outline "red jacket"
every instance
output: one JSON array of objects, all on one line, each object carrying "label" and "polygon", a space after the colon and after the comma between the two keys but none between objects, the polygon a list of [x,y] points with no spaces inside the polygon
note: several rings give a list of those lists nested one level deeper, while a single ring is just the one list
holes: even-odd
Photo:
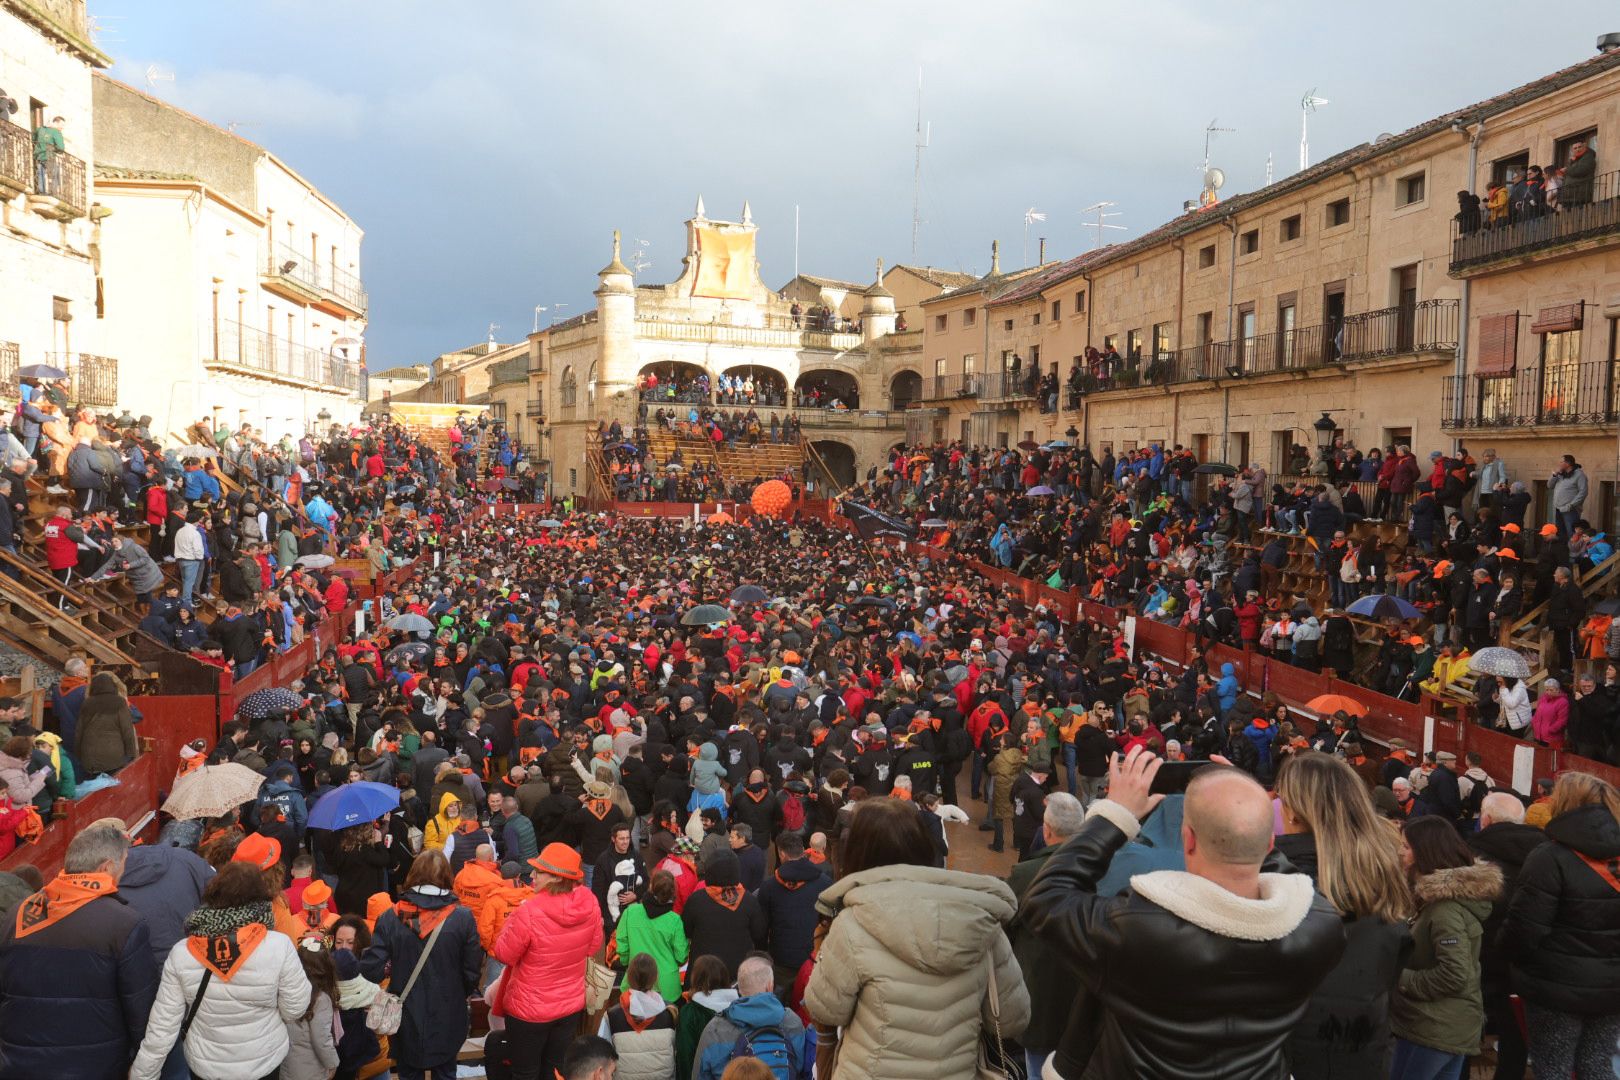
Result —
[{"label": "red jacket", "polygon": [[63,570],[76,566],[78,559],[78,544],[66,535],[67,531],[73,524],[72,519],[54,515],[44,525],[45,546],[47,565],[52,570]]},{"label": "red jacket", "polygon": [[379,453],[375,453],[366,459],[365,464],[368,477],[379,478],[383,476],[385,472],[385,466],[383,456]]},{"label": "red jacket", "polygon": [[1256,640],[1260,637],[1262,614],[1261,608],[1256,604],[1251,602],[1242,604],[1233,609],[1233,613],[1238,620],[1240,635],[1243,640]]},{"label": "red jacket", "polygon": [[501,994],[505,1015],[532,1023],[542,1023],[572,1015],[584,1009],[586,958],[600,950],[605,942],[601,909],[592,890],[581,885],[563,896],[540,891],[522,904],[507,920],[495,943],[494,956],[507,967]]},{"label": "red jacket", "polygon": [[154,527],[161,526],[167,516],[168,510],[168,502],[167,491],[159,485],[152,485],[146,492],[145,504],[146,510],[145,519],[148,524]]}]

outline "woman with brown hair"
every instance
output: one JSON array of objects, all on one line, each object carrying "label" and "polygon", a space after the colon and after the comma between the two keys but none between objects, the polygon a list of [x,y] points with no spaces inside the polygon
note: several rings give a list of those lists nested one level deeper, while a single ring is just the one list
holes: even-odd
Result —
[{"label": "woman with brown hair", "polygon": [[707,1023],[738,999],[738,993],[731,983],[731,974],[717,957],[698,956],[693,958],[687,970],[686,988],[677,1018],[675,1053],[676,1080],[690,1080],[694,1071],[696,1049]]},{"label": "woman with brown hair", "polygon": [[1513,987],[1524,1000],[1530,1053],[1536,1077],[1609,1077],[1610,1057],[1620,1039],[1620,789],[1589,773],[1567,772],[1559,776],[1550,801],[1551,818],[1544,830],[1549,841],[1535,848],[1524,861],[1501,934],[1510,961]]},{"label": "woman with brown hair", "polygon": [[1499,867],[1478,861],[1448,821],[1434,815],[1408,820],[1403,833],[1401,851],[1419,911],[1412,927],[1414,946],[1390,1006],[1391,1031],[1396,1035],[1390,1080],[1460,1080],[1468,1056],[1479,1050],[1484,1020],[1479,961],[1484,924],[1504,883]]},{"label": "woman with brown hair", "polygon": [[[998,995],[1000,1035],[1011,1039],[1022,1033],[1029,1017],[1029,997],[1003,927],[1015,914],[1016,901],[1008,885],[996,878],[933,867],[933,846],[915,808],[905,801],[867,798],[855,807],[843,852],[839,879],[818,898],[817,910],[830,921],[805,992],[804,1006],[827,1041],[836,1027],[844,1029],[836,1054],[839,1080],[920,1080],[973,1074],[981,1030],[992,1024],[988,996],[992,975]],[[949,935],[938,934],[938,927],[951,927]]]},{"label": "woman with brown hair", "polygon": [[1275,784],[1284,824],[1275,849],[1316,883],[1318,891],[1334,905],[1343,919],[1347,946],[1341,959],[1313,994],[1287,1045],[1289,1063],[1297,1080],[1325,1080],[1333,1076],[1387,1076],[1390,1044],[1389,1003],[1412,945],[1406,922],[1411,909],[1410,891],[1401,862],[1399,833],[1395,826],[1379,817],[1366,786],[1349,763],[1314,750],[1285,755]]},{"label": "woman with brown hair", "polygon": [[[449,863],[440,852],[426,851],[413,860],[401,899],[377,918],[371,945],[362,958],[361,970],[364,977],[380,984],[386,973],[389,991],[404,999],[401,1026],[390,1042],[400,1080],[421,1080],[431,1072],[436,1079],[454,1076],[457,1056],[468,1033],[467,998],[477,991],[484,958],[473,913],[459,904],[453,892]],[[409,995],[404,991],[415,979]]]},{"label": "woman with brown hair", "polygon": [[365,913],[368,897],[385,889],[387,867],[390,860],[387,848],[389,837],[373,823],[364,823],[343,829],[327,861],[327,870],[338,878],[334,893],[335,908],[344,915],[360,915]]}]

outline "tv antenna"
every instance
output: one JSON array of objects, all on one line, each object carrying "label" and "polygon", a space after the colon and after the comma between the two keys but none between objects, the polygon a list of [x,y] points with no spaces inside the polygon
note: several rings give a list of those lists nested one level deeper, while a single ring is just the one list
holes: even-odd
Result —
[{"label": "tv antenna", "polygon": [[1265,175],[1265,186],[1270,186],[1273,181],[1273,154],[1268,150]]},{"label": "tv antenna", "polygon": [[1096,222],[1085,222],[1084,227],[1096,229],[1096,247],[1103,247],[1103,239],[1105,230],[1125,230],[1125,226],[1109,223],[1107,219],[1123,215],[1118,212],[1112,212],[1108,209],[1117,205],[1111,201],[1101,201],[1079,211],[1080,215],[1096,214]]},{"label": "tv antenna", "polygon": [[635,242],[635,247],[631,253],[630,267],[634,276],[651,267],[653,262],[647,256],[647,249],[652,242],[638,238]]},{"label": "tv antenna", "polygon": [[174,83],[175,79],[174,73],[154,63],[149,65],[144,71],[144,80],[147,91],[152,92],[155,88],[155,84],[162,82]]},{"label": "tv antenna", "polygon": [[919,65],[917,85],[917,110],[915,138],[911,258],[916,261],[921,220],[920,215],[920,189],[923,155],[923,151],[929,146],[931,139],[931,121],[925,125],[922,115],[923,72]]},{"label": "tv antenna", "polygon": [[1301,99],[1302,119],[1299,166],[1301,171],[1305,170],[1309,164],[1308,129],[1308,116],[1315,112],[1319,106],[1331,103],[1328,99],[1316,97],[1316,87],[1305,92]]},{"label": "tv antenna", "polygon": [[500,327],[499,325],[492,322],[488,325],[488,335],[489,351],[494,351],[496,343],[495,333]]},{"label": "tv antenna", "polygon": [[1023,265],[1028,267],[1028,235],[1030,226],[1037,222],[1044,222],[1047,218],[1047,214],[1032,206],[1024,211],[1023,220],[1024,227],[1023,238]]},{"label": "tv antenna", "polygon": [[547,306],[537,305],[534,308],[534,323],[533,332],[538,333],[541,314],[549,309]]},{"label": "tv antenna", "polygon": [[1213,138],[1216,134],[1225,133],[1236,133],[1236,129],[1218,127],[1218,118],[1213,118],[1205,128],[1204,149],[1202,163],[1199,171],[1207,172],[1210,164],[1210,151]]}]

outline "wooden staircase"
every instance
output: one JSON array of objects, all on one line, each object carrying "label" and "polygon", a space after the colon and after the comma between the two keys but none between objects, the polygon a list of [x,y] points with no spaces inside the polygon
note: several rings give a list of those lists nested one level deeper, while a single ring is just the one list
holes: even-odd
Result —
[{"label": "wooden staircase", "polygon": [[[90,660],[97,668],[110,669],[128,680],[145,678],[146,672],[135,656],[142,633],[138,630],[129,601],[119,597],[115,582],[87,583],[84,588],[66,586],[24,558],[0,549],[0,566],[8,572],[0,574],[0,641],[57,669],[76,656]],[[10,577],[11,571],[20,574],[20,580]]]}]

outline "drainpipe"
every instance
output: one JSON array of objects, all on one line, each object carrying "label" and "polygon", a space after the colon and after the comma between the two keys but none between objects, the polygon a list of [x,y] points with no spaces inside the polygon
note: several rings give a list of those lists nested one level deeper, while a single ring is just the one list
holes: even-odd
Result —
[{"label": "drainpipe", "polygon": [[[1454,430],[1460,432],[1466,411],[1466,381],[1467,353],[1470,319],[1471,279],[1465,277],[1460,285],[1458,342],[1455,350],[1452,413]],[[1477,175],[1478,149],[1485,130],[1485,122],[1482,118],[1474,127],[1469,143],[1466,185],[1468,191],[1473,192]],[[1452,442],[1453,454],[1462,445],[1460,435],[1454,435]],[[1466,130],[1459,125],[1453,129],[1465,134]]]},{"label": "drainpipe", "polygon": [[[1235,217],[1229,217],[1225,223],[1230,233],[1228,314],[1226,328],[1226,340],[1229,346],[1233,339],[1233,324],[1235,309],[1235,268],[1237,231]],[[1229,424],[1230,384],[1223,384],[1221,461],[1229,464],[1229,443],[1230,439]]]},{"label": "drainpipe", "polygon": [[[1178,238],[1173,244],[1178,253],[1178,277],[1174,327],[1176,346],[1178,352],[1184,315],[1185,255],[1185,238]],[[1171,442],[1174,446],[1179,443],[1179,412],[1180,394],[1172,394],[1173,409],[1172,420]]]},{"label": "drainpipe", "polygon": [[[1087,301],[1085,314],[1086,326],[1085,348],[1089,350],[1092,344],[1093,313],[1096,299],[1090,272],[1085,272],[1080,276],[1086,284],[1086,295]],[[1082,397],[1081,407],[1082,415],[1082,446],[1089,448],[1089,402]]]}]

